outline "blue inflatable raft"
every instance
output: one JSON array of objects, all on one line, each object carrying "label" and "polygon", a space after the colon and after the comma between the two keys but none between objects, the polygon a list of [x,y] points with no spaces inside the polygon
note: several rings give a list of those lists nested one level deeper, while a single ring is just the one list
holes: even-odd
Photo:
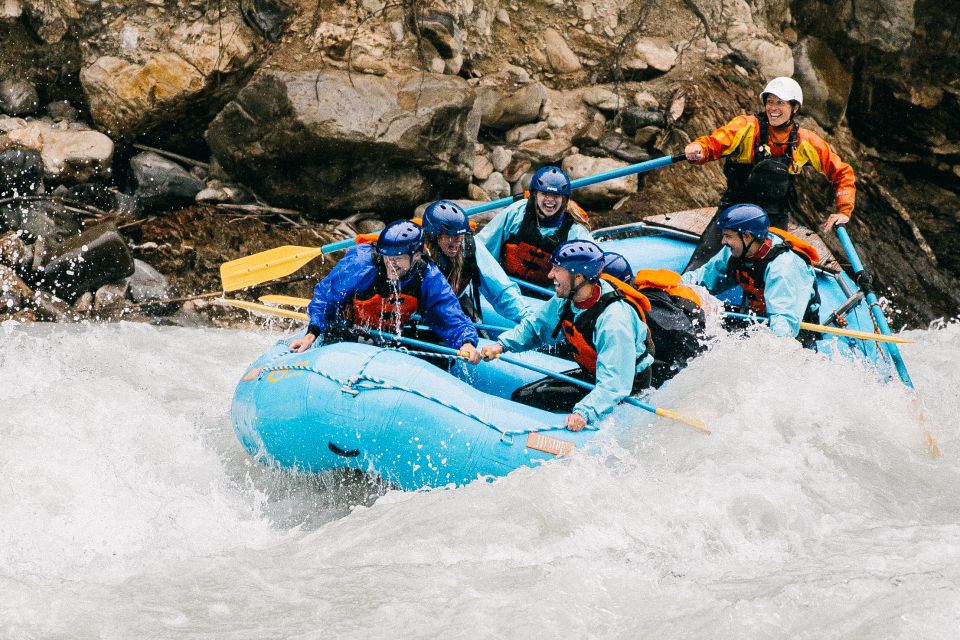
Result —
[{"label": "blue inflatable raft", "polygon": [[[247,452],[263,462],[308,472],[353,468],[379,476],[396,487],[407,489],[468,483],[480,477],[504,475],[519,467],[534,465],[585,446],[597,431],[570,432],[562,428],[563,416],[522,405],[509,399],[513,390],[543,377],[540,373],[499,361],[472,367],[456,362],[453,374],[425,360],[395,349],[355,343],[330,344],[294,355],[282,340],[253,364],[237,386],[232,411],[236,432]],[[624,254],[635,268],[683,269],[694,248],[697,234],[663,225],[639,223],[595,232],[604,249]],[[818,269],[818,284],[823,305],[820,322],[826,322],[833,310],[847,306],[845,318],[850,329],[873,331],[869,310],[853,282],[841,271]],[[861,354],[874,362],[879,359],[876,342],[829,337],[817,344],[823,351]],[[556,373],[576,369],[575,363],[534,352],[514,356]],[[630,412],[625,424],[654,418],[636,408],[623,405],[616,412]],[[487,306],[483,312],[487,323],[509,325]],[[724,296],[738,303],[739,291]]]}]

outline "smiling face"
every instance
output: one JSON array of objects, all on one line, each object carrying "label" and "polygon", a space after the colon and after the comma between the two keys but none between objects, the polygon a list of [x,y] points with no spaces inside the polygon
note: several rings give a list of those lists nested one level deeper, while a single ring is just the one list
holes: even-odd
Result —
[{"label": "smiling face", "polygon": [[784,101],[772,94],[766,94],[764,105],[764,109],[769,122],[772,126],[777,127],[785,125],[791,118],[794,112],[794,106],[789,102]]},{"label": "smiling face", "polygon": [[[751,257],[751,254],[756,254],[758,247],[754,242],[755,237],[749,233],[740,234],[736,231],[731,229],[725,229],[722,231],[721,244],[730,248],[731,254],[738,258],[743,256],[745,251],[747,252],[747,258]],[[751,250],[747,250],[748,246]]]},{"label": "smiling face", "polygon": [[561,211],[563,205],[564,197],[559,195],[536,191],[537,214],[542,218],[548,218],[552,217]]},{"label": "smiling face", "polygon": [[553,281],[555,288],[557,297],[562,298],[568,298],[575,285],[574,279],[577,277],[569,271],[556,265],[552,265],[550,270],[547,275]]},{"label": "smiling face", "polygon": [[448,258],[452,259],[457,257],[462,252],[464,235],[457,235],[439,234],[437,238],[438,244],[442,253]]}]

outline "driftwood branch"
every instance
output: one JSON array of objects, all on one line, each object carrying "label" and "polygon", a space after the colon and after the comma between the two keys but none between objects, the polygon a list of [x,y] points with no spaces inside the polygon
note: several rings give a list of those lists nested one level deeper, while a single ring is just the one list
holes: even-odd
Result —
[{"label": "driftwood branch", "polygon": [[209,163],[199,161],[179,154],[137,143],[132,145],[135,148],[142,151],[150,152],[176,160],[180,162],[205,169],[209,169]]}]

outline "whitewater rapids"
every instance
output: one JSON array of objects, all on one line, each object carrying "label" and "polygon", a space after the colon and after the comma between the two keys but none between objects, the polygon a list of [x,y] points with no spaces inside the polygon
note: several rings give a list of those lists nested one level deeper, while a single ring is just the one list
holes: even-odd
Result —
[{"label": "whitewater rapids", "polygon": [[[695,638],[957,638],[960,618],[960,324],[904,334],[917,342],[901,348],[919,394],[919,404],[901,384],[882,384],[868,367],[845,360],[832,361],[761,333],[749,339],[723,338],[650,402],[702,419],[714,430],[710,437],[662,420],[607,426],[598,451],[461,488],[401,494],[348,475],[294,476],[250,460],[234,436],[229,411],[234,386],[248,364],[282,333],[165,328],[136,324],[64,326],[3,323],[0,336],[0,638]],[[932,459],[923,432],[931,432],[944,456]]]}]

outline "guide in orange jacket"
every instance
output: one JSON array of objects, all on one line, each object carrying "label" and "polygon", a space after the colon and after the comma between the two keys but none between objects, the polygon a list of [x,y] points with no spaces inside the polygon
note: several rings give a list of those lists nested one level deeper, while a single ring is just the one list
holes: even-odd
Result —
[{"label": "guide in orange jacket", "polygon": [[[754,204],[764,208],[770,218],[771,226],[787,229],[790,203],[794,196],[794,178],[808,165],[825,176],[833,185],[835,196],[835,212],[829,215],[822,229],[825,233],[835,225],[848,222],[854,208],[856,191],[854,171],[850,165],[842,161],[826,142],[812,131],[800,127],[795,118],[804,100],[800,85],[790,78],[779,77],[770,81],[760,94],[764,110],[754,115],[740,115],[710,134],[697,138],[683,149],[687,159],[696,165],[726,157],[724,170],[727,180],[727,188],[718,205],[718,213],[736,204]],[[687,270],[697,267],[719,249],[719,239],[714,220],[704,234],[701,245],[710,240],[710,246],[696,251]]]}]

